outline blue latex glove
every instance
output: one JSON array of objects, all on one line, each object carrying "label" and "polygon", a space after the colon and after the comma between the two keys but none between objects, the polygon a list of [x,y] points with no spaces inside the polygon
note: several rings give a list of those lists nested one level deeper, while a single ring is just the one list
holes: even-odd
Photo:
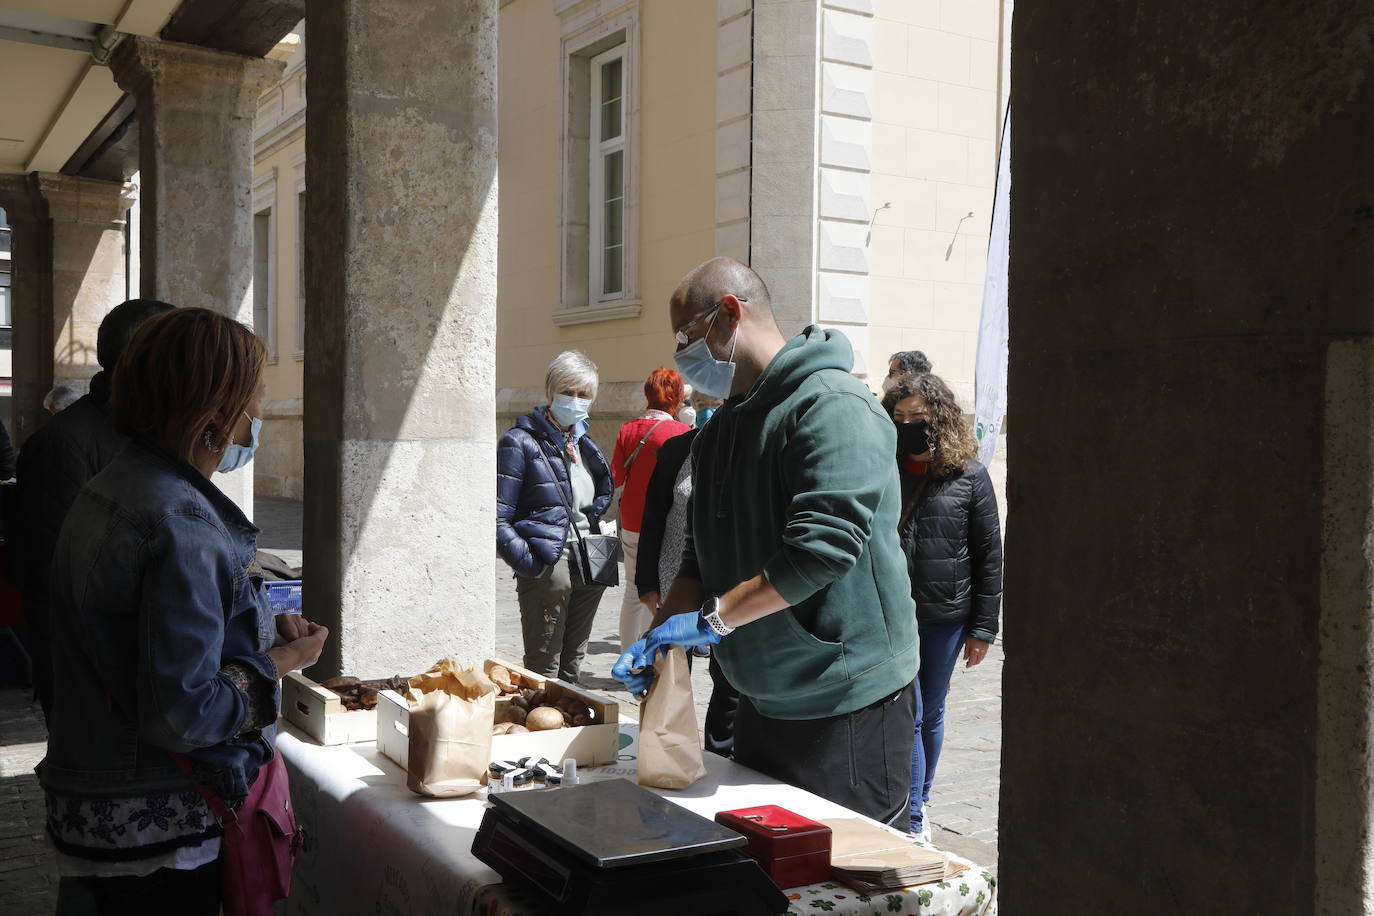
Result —
[{"label": "blue latex glove", "polygon": [[686,647],[718,644],[722,637],[713,630],[700,613],[694,611],[675,615],[651,631],[622,654],[613,667],[612,674],[636,695],[646,692],[652,681],[652,665],[660,649],[669,646],[681,646]]},{"label": "blue latex glove", "polygon": [[644,651],[647,643],[647,637],[638,641],[622,654],[612,668],[612,676],[624,684],[633,696],[640,696],[647,692],[652,682],[654,672],[648,661],[644,661],[648,654]]}]

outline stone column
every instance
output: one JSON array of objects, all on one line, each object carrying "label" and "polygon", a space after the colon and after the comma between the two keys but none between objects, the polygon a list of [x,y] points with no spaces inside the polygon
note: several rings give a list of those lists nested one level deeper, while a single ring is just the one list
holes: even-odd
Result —
[{"label": "stone column", "polygon": [[132,202],[123,184],[37,172],[23,179],[15,178],[0,189],[0,205],[6,209],[13,228],[13,337],[12,346],[13,408],[11,432],[18,443],[37,428],[44,416],[42,399],[54,384],[66,381],[83,388],[98,370],[96,348],[98,325],[108,311],[125,299],[124,215]]},{"label": "stone column", "polygon": [[[109,62],[117,83],[136,98],[140,151],[140,294],[182,306],[205,306],[252,325],[252,218],[251,201],[253,121],[260,95],[280,77],[284,63],[130,35],[122,42]],[[214,481],[252,515],[252,473],[250,469],[216,477]]]},{"label": "stone column", "polygon": [[52,232],[52,292],[53,384],[68,380],[82,387],[100,369],[96,355],[97,331],[106,313],[125,299],[125,215],[133,200],[123,184],[44,173],[34,176],[36,187],[46,205]]},{"label": "stone column", "polygon": [[[816,137],[820,120],[817,53],[820,41],[820,0],[782,0],[754,4],[752,30],[752,127],[751,168],[749,172],[750,264],[768,284],[778,322],[785,335],[796,334],[816,320],[815,304],[818,215],[817,176],[820,147]],[[741,70],[737,79],[748,74]]]},{"label": "stone column", "polygon": [[1171,912],[1374,913],[1374,719],[1371,714],[1374,631],[1374,169],[1374,62],[1367,50],[1374,8],[1328,0],[1299,4],[1146,0],[1108,5],[1050,0],[1017,5],[1013,39],[1009,425],[1017,440],[1009,471],[999,897],[1006,913]]},{"label": "stone column", "polygon": [[307,615],[332,626],[331,643],[317,670],[370,676],[418,672],[444,654],[473,663],[494,646],[494,395],[497,211],[496,47],[497,0],[309,0],[310,64],[307,127],[305,451]]}]

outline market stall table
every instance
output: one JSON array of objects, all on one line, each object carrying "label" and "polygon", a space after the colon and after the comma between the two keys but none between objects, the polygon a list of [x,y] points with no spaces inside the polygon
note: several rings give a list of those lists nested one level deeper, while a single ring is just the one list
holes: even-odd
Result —
[{"label": "market stall table", "polygon": [[[386,916],[533,916],[539,912],[534,898],[516,886],[506,886],[498,874],[471,854],[472,843],[486,807],[485,791],[460,799],[427,799],[408,791],[404,772],[369,743],[324,747],[282,722],[277,742],[290,771],[297,818],[307,831],[307,851],[298,862],[284,913],[305,916],[364,913]],[[996,913],[995,878],[974,863],[958,877],[869,898],[839,883],[827,882],[787,890],[791,914],[919,914],[933,916],[982,916]],[[709,819],[719,811],[773,803],[814,819],[856,816],[845,808],[708,753],[706,778],[684,791],[656,790],[664,797]],[[638,724],[622,721],[618,764],[581,770],[581,779],[635,778]]]}]

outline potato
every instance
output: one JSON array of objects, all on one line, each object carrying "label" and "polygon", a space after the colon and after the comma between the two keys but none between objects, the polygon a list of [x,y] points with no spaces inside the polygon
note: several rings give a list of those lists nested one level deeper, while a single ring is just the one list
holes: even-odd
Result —
[{"label": "potato", "polygon": [[321,686],[331,690],[344,689],[357,686],[361,683],[359,678],[351,676],[337,676],[324,682]]},{"label": "potato", "polygon": [[581,714],[574,717],[572,724],[577,727],[587,726],[594,724],[594,720],[591,715]]},{"label": "potato", "polygon": [[526,727],[532,731],[539,731],[560,728],[564,726],[563,716],[558,710],[545,707],[541,707],[530,711],[525,722]]},{"label": "potato", "polygon": [[527,719],[528,711],[513,705],[507,710],[506,721],[513,724],[524,725]]},{"label": "potato", "polygon": [[497,736],[509,733],[512,727],[512,723],[505,722],[507,723],[499,723],[494,725],[491,732],[492,736]]}]

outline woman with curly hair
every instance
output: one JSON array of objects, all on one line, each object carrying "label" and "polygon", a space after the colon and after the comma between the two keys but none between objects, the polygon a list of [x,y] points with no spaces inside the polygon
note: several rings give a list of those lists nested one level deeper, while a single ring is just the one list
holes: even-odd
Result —
[{"label": "woman with curly hair", "polygon": [[980,664],[997,635],[1002,585],[1002,547],[997,503],[988,470],[976,460],[978,445],[950,388],[937,376],[927,373],[904,378],[885,394],[882,403],[897,426],[898,462],[903,496],[898,535],[907,560],[920,637],[919,703],[916,712],[912,765],[911,830],[929,840],[929,827],[924,816],[944,735],[945,699],[961,649],[967,668]]}]

